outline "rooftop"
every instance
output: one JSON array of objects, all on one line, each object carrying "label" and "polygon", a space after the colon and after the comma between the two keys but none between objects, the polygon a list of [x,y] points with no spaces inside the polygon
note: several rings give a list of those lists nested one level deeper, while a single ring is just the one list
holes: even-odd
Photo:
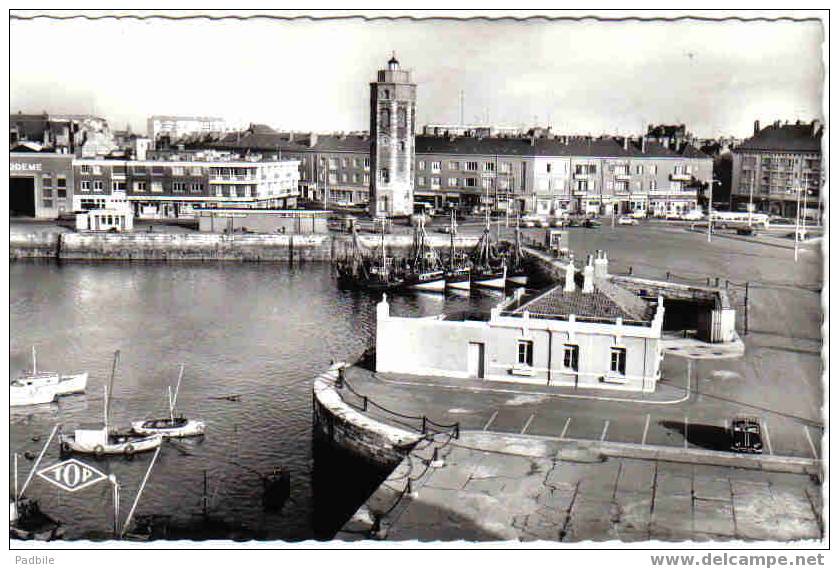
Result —
[{"label": "rooftop", "polygon": [[821,146],[822,128],[816,123],[809,123],[781,124],[777,122],[760,130],[757,134],[743,142],[735,151],[752,150],[814,152],[820,152]]},{"label": "rooftop", "polygon": [[630,292],[600,279],[596,279],[593,293],[585,293],[578,287],[572,292],[563,291],[563,285],[558,285],[533,299],[524,303],[512,312],[518,315],[526,311],[532,315],[541,315],[547,317],[566,317],[572,314],[583,320],[587,318],[613,320],[620,317],[625,321],[649,322],[652,318],[650,305]]}]

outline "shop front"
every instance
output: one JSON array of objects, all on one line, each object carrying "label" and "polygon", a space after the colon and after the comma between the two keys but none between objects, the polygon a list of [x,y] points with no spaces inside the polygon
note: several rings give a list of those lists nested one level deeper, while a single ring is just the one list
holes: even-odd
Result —
[{"label": "shop front", "polygon": [[56,219],[61,215],[72,211],[73,178],[72,155],[55,153],[35,152],[10,152],[9,157],[9,191],[10,217],[42,219]]}]

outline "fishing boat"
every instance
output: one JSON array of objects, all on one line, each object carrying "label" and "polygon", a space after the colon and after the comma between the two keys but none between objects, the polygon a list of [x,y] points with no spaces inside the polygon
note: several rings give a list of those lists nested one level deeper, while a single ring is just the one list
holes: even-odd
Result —
[{"label": "fishing boat", "polygon": [[64,532],[61,523],[42,511],[37,501],[26,497],[24,493],[42,458],[47,447],[51,441],[56,429],[44,445],[38,460],[33,466],[23,488],[18,492],[18,454],[14,453],[14,494],[10,498],[10,514],[9,525],[10,539],[27,540],[49,541],[60,538]]},{"label": "fishing boat", "polygon": [[436,252],[428,243],[423,218],[420,218],[414,236],[414,240],[411,253],[411,258],[407,261],[403,271],[403,287],[410,290],[443,292],[446,286],[445,273],[442,269],[442,264]]},{"label": "fishing boat", "polygon": [[445,274],[445,278],[446,288],[457,290],[463,290],[467,291],[471,289],[471,266],[468,255],[457,251],[455,244],[456,230],[455,213],[451,212],[451,224],[449,229],[450,241],[450,247]]},{"label": "fishing boat", "polygon": [[42,385],[18,386],[10,384],[9,392],[10,400],[10,407],[14,407],[36,405],[52,403],[57,397],[57,385]]},{"label": "fishing boat", "polygon": [[352,230],[352,250],[336,263],[336,274],[339,286],[343,288],[365,290],[379,292],[397,290],[403,286],[404,280],[396,269],[393,257],[387,257],[383,225],[381,237],[381,255],[365,254],[366,249],[359,240],[355,226]]},{"label": "fishing boat", "polygon": [[523,286],[528,284],[528,274],[524,264],[524,253],[521,246],[520,229],[516,226],[515,237],[515,241],[511,252],[507,259],[507,272],[506,279],[513,284]]},{"label": "fishing boat", "polygon": [[471,285],[477,287],[503,290],[506,286],[507,266],[503,259],[499,257],[491,238],[489,217],[487,213],[486,226],[472,254],[472,266],[470,274]]},{"label": "fishing boat", "polygon": [[172,387],[168,385],[168,395],[169,417],[132,422],[132,430],[138,435],[151,435],[158,434],[166,438],[181,438],[199,436],[203,435],[206,427],[204,422],[175,415],[176,404],[185,366],[181,365],[177,383],[173,394]]},{"label": "fishing boat", "polygon": [[34,345],[32,351],[32,370],[25,372],[10,383],[11,387],[22,388],[48,386],[56,386],[55,395],[64,395],[84,392],[86,387],[88,376],[87,372],[76,374],[66,375],[62,375],[56,372],[42,371],[38,371],[37,366],[37,357]]},{"label": "fishing boat", "polygon": [[158,434],[147,436],[137,434],[131,431],[122,431],[111,429],[110,424],[110,407],[112,387],[119,359],[119,350],[115,354],[110,383],[104,390],[104,410],[103,423],[84,426],[76,429],[70,434],[63,433],[59,434],[60,446],[63,453],[75,453],[93,454],[97,456],[108,455],[120,455],[131,456],[136,453],[149,451],[160,447],[163,437]]}]

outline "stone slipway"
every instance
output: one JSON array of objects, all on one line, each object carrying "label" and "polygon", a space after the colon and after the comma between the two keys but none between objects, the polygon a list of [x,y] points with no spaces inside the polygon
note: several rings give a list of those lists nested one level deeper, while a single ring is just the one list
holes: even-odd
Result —
[{"label": "stone slipway", "polygon": [[366,539],[438,541],[496,541],[500,540],[566,542],[619,540],[624,541],[720,541],[739,540],[762,541],[821,540],[823,533],[819,479],[812,474],[813,460],[766,460],[758,457],[718,456],[714,453],[608,444],[557,441],[532,437],[481,432],[464,432],[458,440],[437,437],[419,443],[337,535],[336,539],[353,540]]}]

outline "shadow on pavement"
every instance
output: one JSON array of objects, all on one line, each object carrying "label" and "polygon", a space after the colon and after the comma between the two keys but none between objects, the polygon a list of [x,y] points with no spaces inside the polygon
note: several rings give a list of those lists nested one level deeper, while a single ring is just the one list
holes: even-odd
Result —
[{"label": "shadow on pavement", "polygon": [[[719,426],[700,424],[689,424],[687,428],[687,439],[690,444],[710,450],[721,451],[730,451],[730,438],[727,429]],[[685,437],[685,423],[680,421],[660,421],[659,424],[667,429],[678,433]]]}]

